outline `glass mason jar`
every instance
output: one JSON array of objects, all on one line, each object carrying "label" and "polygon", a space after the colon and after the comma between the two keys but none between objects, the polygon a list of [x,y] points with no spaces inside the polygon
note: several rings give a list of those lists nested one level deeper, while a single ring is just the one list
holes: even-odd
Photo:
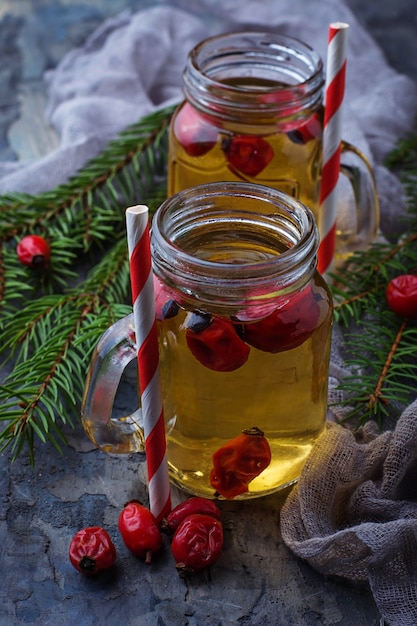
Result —
[{"label": "glass mason jar", "polygon": [[[168,169],[168,195],[204,183],[224,180],[253,182],[274,187],[298,199],[313,211],[323,237],[329,225],[321,221],[319,206],[322,164],[323,104],[323,66],[320,56],[305,43],[282,35],[254,32],[239,32],[216,36],[202,41],[189,54],[183,74],[184,100],[174,114],[170,127]],[[343,260],[353,251],[366,247],[376,236],[379,225],[379,205],[372,167],[355,146],[342,142],[343,201],[338,209],[336,244],[336,258]]]},{"label": "glass mason jar", "polygon": [[[208,184],[189,189],[165,200],[154,216],[151,236],[157,322],[159,336],[160,366],[170,479],[175,484],[190,493],[210,498],[249,498],[269,494],[296,481],[316,439],[325,426],[332,315],[332,305],[328,287],[316,268],[319,237],[313,214],[298,201],[272,188],[241,182]],[[125,365],[136,355],[131,315],[111,328],[100,342],[92,361],[83,402],[83,420],[86,430],[95,443],[109,452],[124,452],[142,449],[143,441],[137,419],[120,419],[120,439],[114,436],[115,422],[109,411]]]}]

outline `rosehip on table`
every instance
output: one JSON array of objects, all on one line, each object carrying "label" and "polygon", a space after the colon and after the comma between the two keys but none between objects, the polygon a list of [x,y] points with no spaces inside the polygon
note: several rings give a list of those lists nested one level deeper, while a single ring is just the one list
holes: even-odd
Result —
[{"label": "rosehip on table", "polygon": [[391,279],[386,288],[386,297],[387,303],[390,309],[402,317],[409,319],[417,319],[417,276],[412,274],[404,274]]},{"label": "rosehip on table", "polygon": [[182,579],[202,570],[216,562],[220,557],[223,545],[223,530],[221,522],[216,518],[210,515],[195,513],[187,516],[178,527],[174,535],[171,546],[172,553],[175,559],[177,571]]},{"label": "rosehip on table", "polygon": [[96,526],[82,529],[75,534],[70,544],[69,551],[69,557],[72,564],[78,571],[88,576],[95,576],[100,572],[110,568],[114,563],[116,559],[116,549],[108,533],[101,527]]},{"label": "rosehip on table", "polygon": [[151,563],[152,554],[156,552],[162,547],[163,541],[162,535],[158,527],[157,521],[151,511],[135,499],[125,504],[125,505],[119,516],[118,527],[125,545],[134,555],[144,559],[147,564]]},{"label": "rosehip on table", "polygon": [[35,269],[43,269],[48,266],[50,258],[50,247],[48,242],[44,238],[39,235],[27,235],[21,239],[17,246],[16,250],[19,261],[24,265],[28,266]]},{"label": "rosehip on table", "polygon": [[249,483],[263,472],[269,465],[271,461],[271,452],[269,444],[262,430],[257,427],[253,427],[244,431],[236,437],[227,442],[213,454],[213,468],[210,474],[210,483],[217,493],[226,498],[230,499],[247,492]]},{"label": "rosehip on table", "polygon": [[164,519],[161,524],[161,528],[166,532],[172,534],[176,531],[178,527],[188,515],[198,513],[208,515],[218,519],[221,519],[221,512],[213,500],[197,496],[193,496],[177,505]]}]

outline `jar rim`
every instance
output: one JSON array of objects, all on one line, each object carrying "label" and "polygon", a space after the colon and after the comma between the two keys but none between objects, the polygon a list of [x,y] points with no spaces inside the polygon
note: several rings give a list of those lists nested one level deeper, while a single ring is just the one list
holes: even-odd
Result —
[{"label": "jar rim", "polygon": [[[322,59],[318,53],[305,42],[290,36],[259,31],[238,31],[212,36],[198,43],[189,53],[183,76],[183,83],[187,97],[196,107],[215,115],[218,110],[223,116],[225,111],[238,113],[242,109],[256,115],[262,115],[266,112],[278,114],[289,113],[288,107],[299,109],[315,106],[322,98],[322,88],[324,84]],[[247,85],[231,82],[232,77],[244,79],[255,78],[264,78],[269,80],[262,82],[256,81]]]},{"label": "jar rim", "polygon": [[[216,297],[220,295],[223,301],[232,300],[246,292],[250,283],[267,286],[273,284],[273,292],[297,289],[309,279],[316,268],[318,240],[318,232],[313,213],[300,202],[277,190],[261,185],[244,182],[215,182],[201,185],[179,192],[166,200],[155,213],[152,225],[152,250],[155,273],[173,288],[185,294],[194,290]],[[255,225],[267,230],[274,245],[286,243],[286,247],[275,254],[255,262],[220,262],[198,257],[183,247],[182,242],[194,227],[205,228],[208,224],[218,229],[236,226],[250,234],[251,227]],[[261,207],[269,207],[271,213],[248,210],[249,204],[256,200]],[[236,209],[236,203],[243,203],[244,209]],[[226,222],[221,224],[221,213]]]}]

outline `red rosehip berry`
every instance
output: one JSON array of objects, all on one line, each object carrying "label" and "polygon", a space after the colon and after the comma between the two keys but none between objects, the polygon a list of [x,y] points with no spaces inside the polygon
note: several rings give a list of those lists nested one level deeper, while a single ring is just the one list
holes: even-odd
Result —
[{"label": "red rosehip berry", "polygon": [[315,331],[320,315],[320,307],[309,285],[305,290],[290,296],[287,303],[259,321],[251,322],[243,325],[243,338],[250,345],[262,351],[273,353],[289,350],[299,346]]},{"label": "red rosehip berry", "polygon": [[396,277],[389,281],[386,290],[386,298],[389,308],[396,313],[404,318],[413,319],[417,318],[417,275],[405,274]]},{"label": "red rosehip berry", "polygon": [[304,122],[296,128],[292,128],[287,134],[293,143],[301,144],[305,144],[314,139],[320,139],[322,135],[322,124],[319,116],[316,112],[308,120]]},{"label": "red rosehip berry", "polygon": [[219,509],[213,500],[196,496],[187,499],[176,506],[161,523],[161,528],[167,533],[172,534],[176,531],[179,525],[183,522],[185,518],[192,514],[196,513],[208,515],[218,519],[222,517]]},{"label": "red rosehip berry", "polygon": [[185,103],[177,115],[174,121],[174,133],[181,145],[189,156],[194,157],[198,157],[205,154],[214,147],[217,139],[217,129],[207,122],[204,117],[193,108],[189,103]]},{"label": "red rosehip berry", "polygon": [[171,546],[172,553],[175,559],[177,571],[182,579],[192,575],[215,563],[220,557],[223,545],[223,530],[221,522],[217,519],[210,515],[195,513],[187,516],[178,527],[174,535]]},{"label": "red rosehip berry", "polygon": [[43,269],[48,266],[50,258],[50,247],[48,242],[42,237],[38,235],[29,235],[22,238],[22,240],[18,243],[16,251],[19,261],[24,265],[37,269]]},{"label": "red rosehip berry", "polygon": [[156,319],[160,321],[166,319],[175,317],[178,313],[180,308],[177,302],[174,300],[173,295],[163,283],[154,275],[153,277],[154,293],[156,315]]},{"label": "red rosehip berry", "polygon": [[248,484],[268,467],[271,461],[271,452],[269,444],[263,432],[257,427],[252,428],[242,431],[242,433],[225,444],[213,454],[213,468],[210,475],[210,483],[219,495],[231,499],[248,491]]},{"label": "red rosehip berry", "polygon": [[113,565],[116,559],[116,549],[109,535],[103,528],[97,526],[85,528],[77,532],[70,543],[69,552],[69,557],[72,564],[78,571],[88,576],[95,576],[100,572],[109,568]]},{"label": "red rosehip berry", "polygon": [[240,339],[234,326],[231,322],[222,318],[199,315],[199,319],[201,319],[201,325],[191,320],[186,331],[186,340],[188,347],[197,360],[206,367],[214,371],[229,372],[237,369],[243,365],[248,359],[250,351],[250,347]]},{"label": "red rosehip berry", "polygon": [[222,142],[222,147],[230,168],[250,177],[255,177],[262,172],[272,159],[274,155],[271,145],[263,138],[255,135],[236,135],[234,136],[225,138]]},{"label": "red rosehip berry", "polygon": [[162,547],[163,541],[162,535],[158,527],[156,519],[149,509],[136,500],[132,500],[125,505],[119,516],[118,527],[125,545],[134,555],[145,559],[146,564],[151,563],[152,554],[156,552]]}]

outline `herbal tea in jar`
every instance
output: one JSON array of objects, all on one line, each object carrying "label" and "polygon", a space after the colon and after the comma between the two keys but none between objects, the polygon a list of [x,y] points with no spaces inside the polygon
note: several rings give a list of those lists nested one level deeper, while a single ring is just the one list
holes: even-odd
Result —
[{"label": "herbal tea in jar", "polygon": [[[316,439],[325,426],[332,313],[331,297],[325,282],[315,268],[319,234],[312,213],[298,201],[276,190],[253,184],[228,182],[203,185],[178,193],[164,202],[154,216],[152,227],[152,249],[161,381],[170,478],[173,483],[191,493],[205,497],[248,498],[269,494],[296,481]],[[107,333],[93,359],[83,405],[83,421],[89,435],[99,446],[110,452],[124,452],[141,449],[143,441],[135,421],[123,419],[120,424],[120,445],[116,443],[114,420],[101,409],[112,402],[125,364],[135,353],[130,316]]]},{"label": "herbal tea in jar", "polygon": [[[196,185],[223,180],[254,182],[274,187],[298,199],[312,210],[320,227],[319,204],[322,162],[323,108],[323,66],[320,56],[305,43],[293,38],[269,33],[240,32],[220,35],[204,40],[189,53],[183,75],[184,101],[175,112],[170,125],[168,169],[168,195]],[[340,167],[351,193],[344,192],[350,201],[339,209],[344,217],[337,229],[336,256],[342,258],[353,251],[367,246],[377,234],[379,218],[378,198],[372,170],[367,160],[355,147],[343,142],[342,149],[345,164]]]},{"label": "herbal tea in jar", "polygon": [[[160,358],[169,465],[173,482],[190,491],[203,496],[245,497],[263,495],[289,484],[297,478],[316,437],[324,427],[327,402],[327,383],[332,310],[330,296],[324,281],[315,270],[318,236],[313,217],[299,202],[267,188],[237,183],[207,185],[185,191],[167,200],[158,211],[153,222],[152,247],[157,294],[157,316],[159,320]],[[257,475],[253,457],[261,470]],[[271,457],[265,468],[269,448]]]}]

